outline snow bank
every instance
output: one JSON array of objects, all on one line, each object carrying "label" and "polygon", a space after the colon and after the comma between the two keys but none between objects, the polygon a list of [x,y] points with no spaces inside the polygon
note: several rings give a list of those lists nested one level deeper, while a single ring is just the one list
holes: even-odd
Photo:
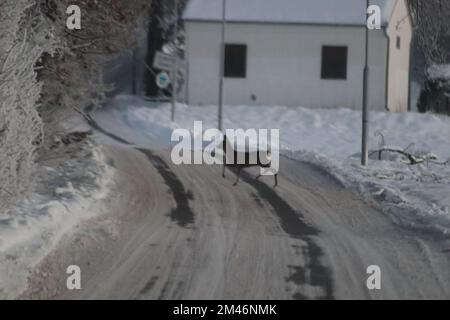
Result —
[{"label": "snow bank", "polygon": [[[0,299],[12,299],[25,289],[29,272],[48,254],[52,251],[62,236],[71,230],[81,221],[102,213],[99,201],[107,197],[113,180],[114,169],[106,164],[106,160],[100,147],[94,147],[90,159],[82,159],[83,165],[67,162],[65,167],[56,169],[52,167],[43,167],[38,170],[45,181],[39,181],[39,185],[43,186],[44,190],[38,190],[30,195],[23,203],[11,209],[8,213],[0,215]],[[71,174],[71,167],[74,171]]]},{"label": "snow bank", "polygon": [[[359,165],[361,138],[361,113],[353,110],[341,109],[314,110],[300,107],[292,108],[277,106],[244,106],[224,107],[224,128],[257,128],[280,129],[280,147],[286,156],[317,165],[325,169],[349,187],[357,191],[364,197],[378,200],[396,223],[409,227],[437,231],[442,234],[450,234],[450,167],[431,165],[408,166],[395,156],[384,156],[382,162],[373,157],[368,168],[364,168]],[[170,145],[170,129],[178,127],[192,129],[194,120],[202,120],[205,128],[217,126],[217,106],[202,107],[178,105],[176,115],[176,123],[170,123],[170,105],[157,105],[131,97],[119,96],[114,102],[115,107],[102,112],[110,118],[121,119],[122,123],[117,123],[117,128],[133,142],[149,146],[160,144]],[[431,114],[401,113],[395,114],[376,112],[370,112],[370,150],[378,149],[379,138],[374,135],[377,131],[382,132],[388,145],[405,148],[414,142],[410,150],[419,153],[434,153],[443,161],[450,159],[450,149],[447,144],[450,137],[450,118]]]}]

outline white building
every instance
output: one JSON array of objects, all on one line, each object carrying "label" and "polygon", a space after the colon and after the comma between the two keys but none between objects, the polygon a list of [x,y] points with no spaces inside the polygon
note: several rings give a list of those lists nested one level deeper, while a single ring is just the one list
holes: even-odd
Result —
[{"label": "white building", "polygon": [[[360,110],[362,103],[366,16],[366,1],[362,0],[226,0],[226,45],[224,98],[227,105],[271,105],[302,106],[314,108],[345,107]],[[411,21],[405,0],[371,0],[370,4],[379,5],[382,13],[382,29],[369,31],[369,63],[370,69],[369,92],[369,109],[374,110],[407,111],[409,103],[410,46],[412,34]],[[187,70],[186,95],[188,103],[198,105],[218,104],[220,71],[222,0],[190,0],[184,15],[187,37]]]}]

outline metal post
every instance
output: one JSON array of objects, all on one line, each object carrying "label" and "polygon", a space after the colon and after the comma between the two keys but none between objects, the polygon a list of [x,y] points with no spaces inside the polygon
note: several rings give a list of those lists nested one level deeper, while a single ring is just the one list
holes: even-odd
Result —
[{"label": "metal post", "polygon": [[177,44],[178,36],[178,25],[179,21],[178,6],[178,0],[174,0],[174,17],[175,21],[174,32],[174,48],[175,62],[173,66],[172,73],[172,100],[171,119],[172,123],[175,119],[175,113],[177,97],[177,83],[178,61],[178,48]]},{"label": "metal post", "polygon": [[132,93],[133,95],[137,95],[137,56],[137,48],[134,48],[133,53],[132,73]]},{"label": "metal post", "polygon": [[[369,45],[368,41],[369,33],[368,27],[366,24],[365,29],[365,60],[363,90],[363,99],[362,122],[362,143],[361,162],[362,166],[368,166],[368,127],[369,123],[368,102],[368,92],[369,74],[370,70],[368,65]],[[368,18],[367,10],[369,6],[369,0],[366,0],[366,22]]]},{"label": "metal post", "polygon": [[222,0],[222,21],[221,38],[221,42],[220,65],[220,70],[219,93],[218,116],[218,128],[221,132],[223,128],[223,119],[222,115],[223,113],[224,91],[224,75],[225,53],[225,38],[226,16],[226,0]]}]

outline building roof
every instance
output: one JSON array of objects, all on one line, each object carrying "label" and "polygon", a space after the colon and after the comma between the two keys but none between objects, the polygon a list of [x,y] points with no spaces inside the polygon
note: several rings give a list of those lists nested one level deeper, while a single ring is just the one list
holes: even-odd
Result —
[{"label": "building roof", "polygon": [[[277,23],[298,24],[349,25],[366,25],[366,12],[365,8],[366,2],[362,0],[226,0],[226,21],[231,22]],[[189,0],[184,16],[185,21],[222,21],[222,0]],[[370,4],[379,5],[382,11],[382,24],[387,25],[397,0],[370,0]]]}]

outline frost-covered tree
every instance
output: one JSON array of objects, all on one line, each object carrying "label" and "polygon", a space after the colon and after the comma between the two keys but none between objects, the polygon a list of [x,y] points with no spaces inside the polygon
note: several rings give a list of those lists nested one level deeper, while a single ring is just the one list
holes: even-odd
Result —
[{"label": "frost-covered tree", "polygon": [[[61,41],[54,57],[45,56],[40,67],[39,76],[44,83],[40,110],[49,130],[53,129],[65,111],[61,106],[79,111],[86,106],[100,103],[105,97],[105,93],[112,88],[103,82],[103,70],[111,61],[127,51],[132,51],[134,46],[138,27],[144,28],[143,23],[148,11],[151,0],[104,0],[100,1],[86,0],[46,0],[41,2],[42,10],[54,29],[55,36]],[[82,20],[82,29],[70,31],[66,27],[66,10],[68,6],[75,4],[81,8]]]},{"label": "frost-covered tree", "polygon": [[414,26],[415,38],[417,43],[424,55],[428,66],[435,64],[441,64],[445,63],[448,57],[448,47],[444,40],[450,33],[450,1],[446,0],[408,0]]},{"label": "frost-covered tree", "polygon": [[424,86],[419,100],[418,109],[422,112],[432,111],[434,112],[450,114],[450,75],[446,76],[444,70],[448,68],[443,65],[449,62],[450,53],[449,52],[450,46],[448,42],[450,38],[450,0],[408,0],[409,5],[414,27],[414,41],[422,53],[425,61],[425,71],[424,69],[425,81]]},{"label": "frost-covered tree", "polygon": [[[0,0],[0,214],[10,204],[26,192],[29,186],[37,151],[45,152],[45,142],[49,140],[63,128],[59,125],[69,110],[82,110],[85,106],[101,102],[108,87],[103,83],[102,72],[106,64],[133,47],[135,31],[148,17],[147,11],[151,1],[145,0]],[[82,29],[71,31],[66,28],[67,10],[68,5],[79,5],[82,13]]]},{"label": "frost-covered tree", "polygon": [[24,193],[29,185],[28,180],[32,172],[35,152],[43,137],[43,124],[36,109],[36,106],[40,96],[42,83],[38,82],[36,77],[35,66],[39,58],[44,54],[52,55],[55,51],[58,41],[53,37],[51,28],[48,27],[34,0],[0,0],[0,213],[20,195]]}]

